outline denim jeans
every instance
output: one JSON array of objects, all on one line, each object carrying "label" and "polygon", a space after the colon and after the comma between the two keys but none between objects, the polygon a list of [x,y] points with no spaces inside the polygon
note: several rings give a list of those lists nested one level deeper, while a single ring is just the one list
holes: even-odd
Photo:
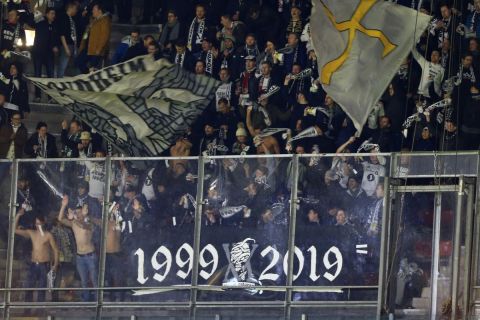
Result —
[{"label": "denim jeans", "polygon": [[[63,78],[65,74],[65,72],[68,66],[69,62],[71,58],[67,55],[63,46],[61,46],[60,49],[60,54],[57,69],[57,78]],[[72,55],[74,54],[74,45],[69,45],[69,49]]]},{"label": "denim jeans", "polygon": [[[123,276],[123,272],[125,268],[124,263],[125,257],[118,253],[106,253],[105,283],[106,286],[111,287],[117,287],[124,286]],[[124,301],[125,295],[125,291],[111,290],[110,295],[111,301]]]},{"label": "denim jeans", "polygon": [[[28,278],[26,284],[27,288],[36,288],[47,289],[47,274],[50,268],[49,263],[34,263],[32,262],[29,267]],[[45,300],[46,290],[41,290],[43,291],[38,291],[37,302],[44,302]],[[33,291],[27,291],[25,295],[25,299],[28,303],[33,301]]]},{"label": "denim jeans", "polygon": [[[81,284],[82,288],[89,288],[89,281],[93,287],[98,287],[98,266],[96,262],[97,261],[95,253],[85,255],[76,255],[76,263],[77,271],[80,276]],[[96,300],[96,291],[93,292],[93,294],[87,290],[82,290],[81,297],[83,302],[92,301]]]}]

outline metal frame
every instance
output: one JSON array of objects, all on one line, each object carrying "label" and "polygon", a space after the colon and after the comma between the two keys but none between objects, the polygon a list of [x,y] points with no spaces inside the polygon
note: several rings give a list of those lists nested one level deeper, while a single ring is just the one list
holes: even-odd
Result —
[{"label": "metal frame", "polygon": [[[110,187],[110,178],[112,167],[112,162],[121,160],[134,161],[170,161],[176,159],[198,161],[198,178],[196,199],[197,207],[195,212],[194,241],[194,261],[198,261],[200,248],[201,224],[204,204],[203,200],[204,186],[203,180],[206,161],[205,157],[161,158],[118,158],[94,159],[94,161],[105,161],[106,172],[105,197],[102,208],[102,225],[99,270],[99,288],[89,288],[97,291],[97,301],[90,303],[24,303],[11,301],[11,294],[16,291],[40,290],[36,288],[12,288],[14,233],[13,227],[17,203],[16,194],[19,164],[38,162],[36,159],[16,160],[12,163],[12,180],[10,185],[9,238],[7,253],[6,289],[0,289],[4,295],[3,318],[8,319],[10,315],[10,310],[22,308],[91,308],[95,311],[97,318],[101,318],[103,310],[107,310],[119,307],[127,309],[169,307],[182,308],[190,311],[190,318],[195,319],[197,309],[210,308],[225,308],[243,306],[284,308],[284,319],[290,319],[292,315],[292,310],[303,307],[308,308],[333,308],[337,307],[376,308],[377,320],[382,314],[383,308],[386,304],[386,298],[388,289],[385,281],[390,271],[389,257],[393,231],[391,211],[391,199],[396,193],[415,192],[450,192],[459,190],[459,186],[392,186],[392,181],[388,178],[394,176],[394,168],[402,154],[378,154],[391,159],[389,174],[385,179],[384,190],[385,194],[381,237],[379,281],[377,286],[353,286],[333,287],[311,286],[307,287],[299,286],[293,286],[293,262],[295,242],[299,160],[310,155],[218,156],[207,159],[258,158],[291,159],[294,180],[290,196],[290,218],[288,248],[288,263],[287,282],[285,286],[271,287],[285,291],[285,301],[261,301],[253,302],[239,301],[215,302],[197,301],[198,291],[209,290],[208,286],[198,286],[198,263],[193,264],[191,285],[174,289],[191,291],[190,301],[174,303],[151,302],[125,302],[117,303],[105,302],[103,298],[104,290],[115,289],[132,289],[131,287],[117,288],[104,287],[105,271],[106,234],[107,230]],[[294,291],[310,290],[324,290],[326,289],[367,289],[378,290],[377,300],[367,301],[344,301],[338,302],[292,301],[292,295]],[[480,245],[480,234],[479,203],[477,202],[477,213],[475,218],[467,215],[467,228],[471,227],[475,221],[475,236],[467,239],[466,245],[472,244],[473,254],[465,268],[466,273],[469,265],[477,267],[479,257],[477,252]],[[452,153],[439,154],[443,156],[476,155],[478,168],[477,174],[480,169],[479,153]],[[456,272],[459,273],[459,248],[455,248],[455,254]],[[424,157],[431,157],[434,153],[413,153],[409,156]],[[477,271],[475,268],[471,275],[471,280],[477,280]],[[464,304],[470,301],[465,292],[469,288],[464,288]],[[331,158],[339,155],[331,154],[316,155],[317,156]],[[52,159],[51,162],[66,161],[72,159]],[[342,154],[342,156],[360,156],[357,154]],[[460,231],[456,230],[455,236],[460,238]],[[473,202],[466,205],[473,208]],[[458,290],[458,282],[453,289]],[[170,287],[154,287],[161,289]],[[449,175],[439,175],[445,178]],[[480,192],[477,186],[477,196]],[[478,187],[480,182],[477,178]]]}]

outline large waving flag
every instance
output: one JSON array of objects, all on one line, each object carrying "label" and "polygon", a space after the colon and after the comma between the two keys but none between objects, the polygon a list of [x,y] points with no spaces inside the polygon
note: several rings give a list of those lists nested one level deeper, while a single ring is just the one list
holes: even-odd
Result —
[{"label": "large waving flag", "polygon": [[314,7],[311,17],[311,35],[314,48],[317,56],[321,82],[326,92],[340,105],[353,121],[357,129],[361,130],[371,110],[380,98],[404,60],[417,42],[430,21],[430,16],[405,7],[381,0],[313,0]]},{"label": "large waving flag", "polygon": [[215,91],[220,82],[205,76],[198,76],[185,71],[163,59],[156,61],[150,56],[142,56],[120,64],[108,67],[91,74],[61,79],[30,78],[31,81],[59,103],[66,107],[124,153],[133,156],[156,156],[169,147],[176,139],[184,134],[186,130],[205,109],[215,96]]}]

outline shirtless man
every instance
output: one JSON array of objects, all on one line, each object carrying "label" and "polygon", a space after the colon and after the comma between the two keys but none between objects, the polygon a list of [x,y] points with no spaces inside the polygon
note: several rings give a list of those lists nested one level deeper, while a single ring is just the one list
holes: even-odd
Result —
[{"label": "shirtless man", "polygon": [[[107,229],[106,250],[106,261],[105,280],[109,287],[115,287],[122,286],[122,280],[121,267],[124,262],[124,259],[121,252],[121,231],[120,218],[118,209],[118,205],[110,212]],[[110,293],[112,301],[115,301],[115,297],[119,301],[123,301],[123,292],[114,291]]]},{"label": "shirtless man", "polygon": [[[33,288],[35,287],[44,289],[47,288],[47,274],[51,269],[56,271],[59,263],[59,251],[56,243],[51,233],[45,230],[45,221],[43,217],[39,216],[35,218],[35,222],[36,230],[31,230],[21,229],[19,226],[19,220],[25,213],[25,209],[21,208],[18,212],[15,218],[15,234],[31,240],[32,244],[31,262],[27,282],[27,288]],[[45,291],[38,291],[37,300],[39,302],[45,302]],[[24,299],[29,302],[33,301],[33,291],[28,291]],[[52,258],[51,251],[53,251],[53,264],[51,267]]]},{"label": "shirtless man", "polygon": [[[69,201],[68,196],[64,196],[58,217],[59,221],[66,226],[71,228],[73,232],[77,248],[76,267],[81,279],[82,288],[88,288],[90,282],[94,288],[98,287],[98,275],[95,250],[93,242],[93,235],[95,226],[93,219],[88,218],[88,205],[84,204],[85,205],[74,210],[68,208],[68,217],[65,217],[65,211],[67,208]],[[81,295],[84,302],[95,300],[96,295],[91,296],[90,291],[84,290]]]}]

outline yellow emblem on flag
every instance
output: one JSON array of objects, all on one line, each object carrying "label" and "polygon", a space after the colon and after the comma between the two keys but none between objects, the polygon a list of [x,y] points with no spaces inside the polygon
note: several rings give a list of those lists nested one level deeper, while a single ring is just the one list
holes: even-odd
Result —
[{"label": "yellow emblem on flag", "polygon": [[379,1],[377,0],[360,0],[360,2],[352,16],[351,19],[343,22],[336,22],[335,17],[328,7],[321,0],[320,2],[329,19],[336,29],[340,32],[348,31],[348,41],[347,46],[341,55],[337,58],[329,62],[322,68],[321,79],[322,84],[329,85],[332,77],[335,72],[343,66],[350,54],[353,46],[353,42],[355,39],[358,31],[370,37],[378,39],[384,46],[382,57],[383,58],[390,54],[398,46],[391,42],[388,38],[382,31],[374,29],[368,29],[363,26],[361,22],[374,5]]}]

